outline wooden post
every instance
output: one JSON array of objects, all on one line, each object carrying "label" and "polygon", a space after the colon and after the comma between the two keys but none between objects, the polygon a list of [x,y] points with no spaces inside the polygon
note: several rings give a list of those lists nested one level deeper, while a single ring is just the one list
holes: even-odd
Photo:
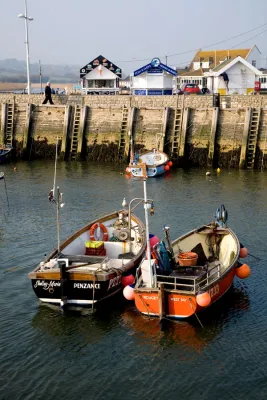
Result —
[{"label": "wooden post", "polygon": [[125,143],[125,153],[127,156],[129,152],[130,140],[133,135],[133,128],[135,116],[136,111],[136,107],[131,107],[129,111],[129,115],[127,127],[127,135]]},{"label": "wooden post", "polygon": [[164,285],[163,283],[159,283],[158,297],[159,305],[159,314],[160,320],[165,317],[166,313],[165,304]]},{"label": "wooden post", "polygon": [[182,126],[180,143],[179,150],[179,159],[183,159],[185,150],[186,138],[187,131],[189,119],[190,113],[190,108],[185,108],[183,114]]},{"label": "wooden post", "polygon": [[78,157],[79,157],[82,151],[83,140],[84,138],[85,128],[87,116],[88,110],[88,106],[85,105],[82,110],[82,113],[81,117],[79,130],[78,141],[77,153]]},{"label": "wooden post", "polygon": [[63,131],[61,147],[61,157],[65,155],[68,144],[69,137],[70,133],[70,124],[72,111],[72,107],[71,105],[67,105],[65,108],[64,123],[63,127]]},{"label": "wooden post", "polygon": [[244,127],[242,142],[241,149],[240,159],[239,164],[239,168],[245,168],[246,160],[247,148],[248,138],[250,127],[251,118],[252,112],[252,108],[248,108],[246,111]]},{"label": "wooden post", "polygon": [[23,150],[26,150],[28,147],[29,140],[31,136],[30,126],[31,124],[31,118],[33,110],[33,104],[29,103],[28,103],[26,107],[26,115],[24,132],[23,139]]},{"label": "wooden post", "polygon": [[167,131],[167,126],[170,110],[170,108],[169,107],[165,107],[163,113],[163,117],[162,134],[162,141],[160,141],[159,151],[163,151],[165,142],[165,138]]},{"label": "wooden post", "polygon": [[218,121],[219,115],[219,109],[220,108],[216,107],[214,108],[213,109],[212,122],[210,136],[209,141],[208,160],[208,167],[212,167],[213,166],[214,154],[216,134]]},{"label": "wooden post", "polygon": [[0,139],[0,145],[4,145],[5,139],[6,126],[7,114],[7,105],[6,103],[2,103],[1,116],[1,122]]}]

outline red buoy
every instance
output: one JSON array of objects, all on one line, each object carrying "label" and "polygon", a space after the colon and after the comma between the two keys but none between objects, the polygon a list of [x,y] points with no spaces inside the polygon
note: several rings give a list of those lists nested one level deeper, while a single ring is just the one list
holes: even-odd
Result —
[{"label": "red buoy", "polygon": [[240,258],[244,258],[248,256],[248,249],[245,247],[241,248],[240,249],[239,256]]},{"label": "red buoy", "polygon": [[168,164],[170,167],[173,166],[173,162],[171,161],[169,161]]},{"label": "red buoy", "polygon": [[167,171],[170,169],[169,165],[168,164],[164,166],[164,170]]},{"label": "red buoy", "polygon": [[123,286],[126,287],[128,285],[130,285],[134,283],[135,281],[135,277],[131,274],[129,275],[127,275],[122,277],[122,281],[121,281]]}]

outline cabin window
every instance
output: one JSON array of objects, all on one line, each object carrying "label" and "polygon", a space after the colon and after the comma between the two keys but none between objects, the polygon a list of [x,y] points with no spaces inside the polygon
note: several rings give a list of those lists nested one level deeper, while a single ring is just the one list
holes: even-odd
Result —
[{"label": "cabin window", "polygon": [[256,67],[256,60],[252,60],[252,66],[255,67]]}]

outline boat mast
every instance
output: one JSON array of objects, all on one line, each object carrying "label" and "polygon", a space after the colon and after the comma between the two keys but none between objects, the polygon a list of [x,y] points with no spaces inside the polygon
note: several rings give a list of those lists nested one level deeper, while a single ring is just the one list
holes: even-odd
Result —
[{"label": "boat mast", "polygon": [[143,177],[144,197],[144,201],[145,217],[146,231],[147,251],[147,256],[149,267],[149,285],[151,288],[153,283],[152,280],[152,276],[151,257],[151,252],[149,236],[149,232],[148,213],[148,205],[152,206],[151,205],[149,201],[148,203],[147,194],[147,188],[146,184],[147,178],[146,168],[146,164],[144,164],[142,165],[143,173]]},{"label": "boat mast", "polygon": [[60,192],[59,187],[56,187],[56,178],[57,168],[58,148],[58,143],[59,141],[57,136],[56,150],[55,161],[54,175],[53,194],[54,199],[56,199],[57,211],[57,243],[58,255],[60,252],[60,210],[61,196]]}]

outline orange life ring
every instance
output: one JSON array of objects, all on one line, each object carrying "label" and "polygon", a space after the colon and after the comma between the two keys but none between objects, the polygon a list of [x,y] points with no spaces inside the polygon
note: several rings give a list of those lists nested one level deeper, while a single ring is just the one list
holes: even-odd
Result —
[{"label": "orange life ring", "polygon": [[90,240],[92,241],[96,241],[96,239],[94,235],[95,231],[98,227],[100,228],[103,234],[103,241],[107,241],[108,239],[108,232],[106,227],[101,223],[96,223],[92,225],[89,232],[90,232]]}]

